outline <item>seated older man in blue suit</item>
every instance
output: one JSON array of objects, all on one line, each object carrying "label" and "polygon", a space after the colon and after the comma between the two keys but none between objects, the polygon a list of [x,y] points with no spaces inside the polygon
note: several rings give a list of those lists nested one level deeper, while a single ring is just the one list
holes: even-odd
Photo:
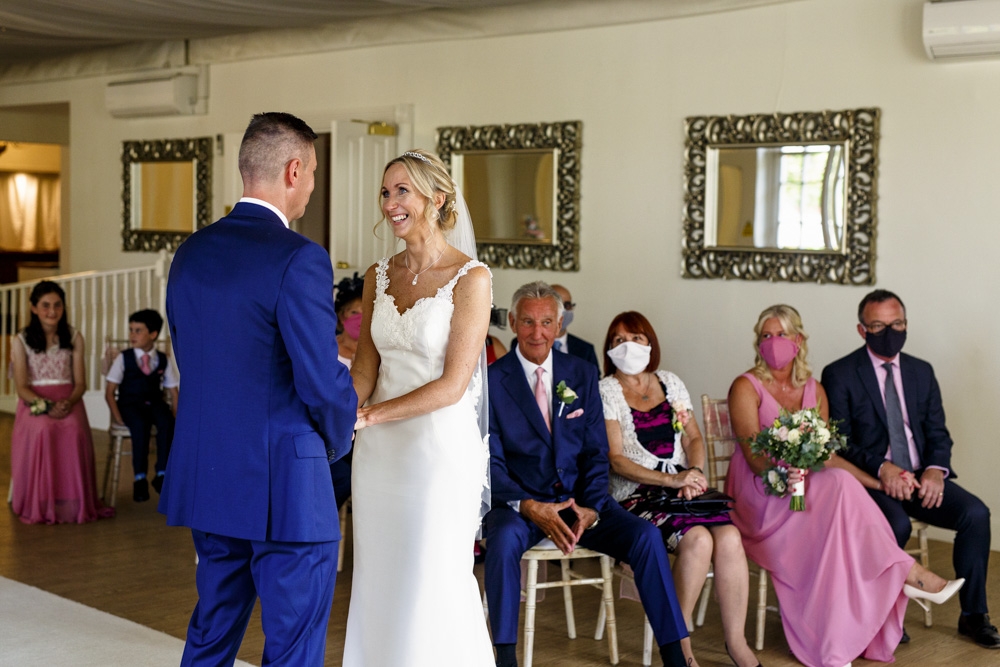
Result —
[{"label": "seated older man in blue suit", "polygon": [[159,507],[170,525],[190,526],[199,561],[196,578],[199,600],[190,621],[181,665],[232,665],[258,595],[265,634],[263,665],[320,666],[324,663],[326,633],[336,574],[339,522],[329,464],[349,452],[358,402],[347,368],[338,361],[331,262],[324,248],[288,229],[288,221],[302,216],[312,192],[317,161],[313,142],[317,136],[304,122],[286,113],[254,115],[244,135],[238,160],[245,194],[228,216],[195,233],[179,247],[169,273],[167,305],[172,340],[185,391],[180,394],[174,441]]},{"label": "seated older man in blue suit", "polygon": [[[608,494],[608,446],[596,366],[568,354],[551,354],[553,340],[562,327],[562,297],[545,283],[535,281],[515,291],[509,319],[518,341],[514,351],[496,360],[489,370],[491,474],[493,507],[487,516],[486,592],[498,667],[515,667],[520,594],[520,561],[523,553],[547,536],[566,554],[578,546],[603,552],[631,565],[665,665],[686,665],[684,651],[690,652],[690,642],[677,601],[663,540],[654,526],[622,509]],[[571,390],[579,397],[568,405],[565,390]]]},{"label": "seated older man in blue suit", "polygon": [[887,518],[901,548],[906,544],[911,532],[910,517],[937,526],[956,531],[953,553],[955,573],[967,581],[960,593],[961,613],[957,630],[984,648],[1000,649],[1000,635],[988,618],[986,587],[991,540],[990,511],[980,499],[956,483],[951,464],[952,440],[946,427],[941,393],[931,364],[901,352],[907,333],[906,309],[897,295],[881,288],[866,295],[859,305],[857,330],[867,344],[825,368],[821,379],[828,395],[830,418],[841,422],[840,431],[847,436],[849,447],[842,456],[880,480],[880,488],[868,492]]}]

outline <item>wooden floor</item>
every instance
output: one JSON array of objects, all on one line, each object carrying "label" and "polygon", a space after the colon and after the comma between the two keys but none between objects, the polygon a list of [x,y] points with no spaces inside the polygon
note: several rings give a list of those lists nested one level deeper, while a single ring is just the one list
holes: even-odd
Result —
[{"label": "wooden floor", "polygon": [[[136,504],[131,501],[130,475],[126,469],[118,495],[118,517],[85,525],[36,526],[22,525],[9,510],[0,512],[0,575],[25,583],[183,639],[188,619],[196,601],[194,552],[187,530],[167,527],[163,517],[156,512],[156,494],[151,502]],[[580,639],[567,640],[560,595],[551,595],[539,604],[534,663],[540,667],[599,666],[608,664],[607,644],[591,638],[599,604],[598,591],[583,590],[577,593],[576,615]],[[957,600],[935,608],[935,627],[924,628],[920,609],[910,604],[905,625],[913,641],[896,650],[897,665],[1000,665],[1000,651],[987,651],[956,635]],[[344,570],[338,578],[328,634],[326,665],[340,666],[350,592],[352,553],[349,539]],[[641,666],[642,614],[638,603],[620,599],[616,604],[622,667]],[[702,667],[731,664],[724,651],[717,604],[711,602],[706,624],[691,635],[696,655]],[[758,656],[766,667],[798,666],[788,652],[777,614],[768,614],[765,648]],[[10,415],[0,412],[0,492],[7,489],[10,475]],[[238,658],[260,665],[264,638],[255,612]],[[949,544],[934,542],[931,557],[936,572],[953,577]],[[1000,568],[995,551],[989,581],[990,598],[994,606],[1000,605]],[[95,432],[98,477],[103,479],[107,434]],[[754,633],[752,614],[747,623],[748,638]],[[662,664],[654,647],[654,665]],[[858,659],[854,667],[873,663]],[[122,468],[131,469],[127,459]]]}]

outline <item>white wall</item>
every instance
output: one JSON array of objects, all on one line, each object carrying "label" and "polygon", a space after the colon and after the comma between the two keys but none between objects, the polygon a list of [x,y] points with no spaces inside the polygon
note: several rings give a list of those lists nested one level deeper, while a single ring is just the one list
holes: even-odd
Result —
[{"label": "white wall", "polygon": [[498,305],[505,306],[515,287],[536,277],[567,284],[580,306],[573,332],[600,344],[608,321],[620,310],[637,309],[650,316],[663,343],[665,364],[685,379],[692,394],[724,395],[732,379],[752,363],[751,328],[763,307],[782,301],[799,307],[809,333],[814,370],[862,344],[854,329],[856,305],[868,288],[689,280],[680,279],[683,121],[689,115],[806,111],[872,106],[882,107],[877,285],[899,292],[906,302],[911,325],[907,351],[935,363],[956,445],[953,460],[962,482],[1000,512],[1000,487],[991,481],[1000,464],[1000,449],[993,442],[1000,431],[1000,363],[988,336],[1000,329],[1000,314],[987,301],[998,285],[998,188],[993,187],[1000,137],[993,121],[1000,104],[1000,60],[945,64],[927,61],[920,42],[921,0],[806,0],[754,9],[649,23],[518,36],[412,44],[212,65],[208,116],[115,121],[102,109],[105,78],[0,87],[0,105],[70,102],[72,226],[65,238],[73,270],[134,266],[150,262],[148,255],[120,252],[120,141],[210,135],[241,131],[253,111],[286,109],[314,121],[351,109],[384,108],[400,103],[415,104],[416,145],[433,148],[435,127],[444,125],[583,120],[581,272],[572,274],[496,270],[494,289]]}]

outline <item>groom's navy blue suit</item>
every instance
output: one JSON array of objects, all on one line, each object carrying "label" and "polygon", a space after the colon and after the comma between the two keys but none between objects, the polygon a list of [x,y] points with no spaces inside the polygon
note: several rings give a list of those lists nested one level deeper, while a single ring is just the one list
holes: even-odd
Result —
[{"label": "groom's navy blue suit", "polygon": [[180,393],[174,441],[159,507],[170,525],[190,526],[200,560],[197,572],[199,600],[191,620],[182,664],[233,664],[257,596],[261,599],[265,634],[264,664],[321,665],[335,579],[339,522],[328,462],[349,452],[358,401],[345,366],[338,362],[329,254],[318,245],[285,227],[278,215],[262,205],[241,201],[228,216],[192,235],[177,251],[170,270],[167,299],[170,332],[185,390]]},{"label": "groom's navy blue suit", "polygon": [[[966,582],[960,593],[961,611],[970,614],[987,614],[986,581],[991,539],[989,510],[981,500],[952,481],[958,476],[950,469],[952,441],[946,426],[940,390],[931,365],[922,360],[900,352],[899,367],[909,424],[920,459],[920,469],[913,471],[918,479],[927,466],[936,466],[948,470],[941,507],[923,508],[916,492],[910,501],[897,501],[882,491],[868,490],[886,516],[901,547],[908,541],[911,530],[910,517],[941,527],[957,531],[953,557],[956,576],[965,578]],[[885,404],[872,362],[865,346],[829,365],[823,371],[822,382],[828,397],[830,419],[840,422],[837,428],[848,438],[848,448],[843,456],[863,470],[876,477],[890,447]]]},{"label": "groom's navy blue suit", "polygon": [[[552,354],[553,389],[562,380],[580,396],[578,400],[559,411],[560,401],[553,390],[552,433],[548,431],[515,350],[490,365],[489,373],[492,509],[487,516],[486,589],[494,644],[516,644],[520,595],[520,560],[524,552],[546,537],[538,526],[510,507],[509,502],[529,499],[552,504],[573,498],[578,505],[596,510],[600,514],[597,524],[583,533],[578,545],[605,553],[632,565],[643,604],[660,646],[689,636],[677,601],[666,552],[660,533],[652,524],[625,511],[608,493],[608,446],[596,366],[568,354]],[[567,416],[581,409],[584,413],[570,420]]]}]

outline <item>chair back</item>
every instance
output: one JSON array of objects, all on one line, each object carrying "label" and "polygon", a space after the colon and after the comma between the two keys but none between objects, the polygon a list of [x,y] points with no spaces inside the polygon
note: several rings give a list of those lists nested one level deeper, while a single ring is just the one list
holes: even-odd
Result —
[{"label": "chair back", "polygon": [[739,443],[732,429],[727,399],[712,399],[706,394],[702,394],[703,417],[705,429],[705,438],[707,466],[708,485],[717,488],[721,491],[725,491],[725,483],[731,459]]}]

